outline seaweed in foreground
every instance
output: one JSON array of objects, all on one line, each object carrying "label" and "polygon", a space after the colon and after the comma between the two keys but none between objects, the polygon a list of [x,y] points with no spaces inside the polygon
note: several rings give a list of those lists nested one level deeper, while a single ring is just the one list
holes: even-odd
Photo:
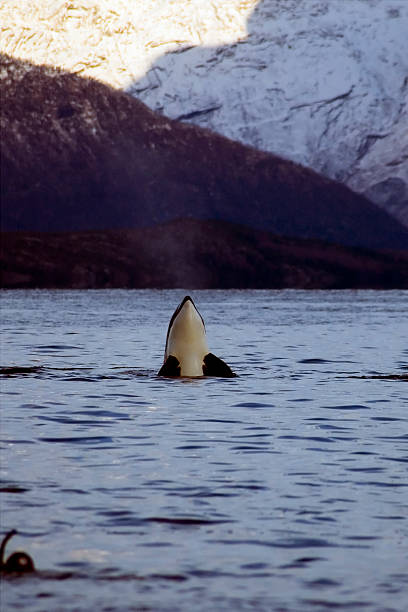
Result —
[{"label": "seaweed in foreground", "polygon": [[35,571],[34,563],[29,555],[25,552],[19,551],[12,553],[4,562],[4,555],[6,544],[12,537],[18,533],[17,530],[13,529],[6,534],[1,543],[0,548],[0,572],[8,574],[15,574],[30,573]]}]

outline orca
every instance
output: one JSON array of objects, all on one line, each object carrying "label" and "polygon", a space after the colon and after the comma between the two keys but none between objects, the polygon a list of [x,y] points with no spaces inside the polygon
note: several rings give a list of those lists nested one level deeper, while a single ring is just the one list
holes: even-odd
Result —
[{"label": "orca", "polygon": [[205,325],[203,319],[190,296],[186,296],[179,305],[171,317],[167,333],[164,362],[157,375],[168,377],[200,377],[204,376],[227,377],[232,377],[236,376],[227,364],[209,351],[206,338]]}]

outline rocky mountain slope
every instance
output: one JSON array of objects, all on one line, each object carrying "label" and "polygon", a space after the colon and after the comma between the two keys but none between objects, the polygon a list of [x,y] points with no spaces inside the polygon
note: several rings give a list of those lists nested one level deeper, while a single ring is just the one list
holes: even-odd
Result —
[{"label": "rocky mountain slope", "polygon": [[174,221],[167,224],[145,229],[71,233],[6,233],[3,237],[0,250],[1,271],[0,287],[51,288],[106,288],[117,287],[140,288],[150,287],[227,288],[408,288],[408,254],[388,254],[353,248],[348,248],[315,241],[283,238],[264,232],[219,221],[203,221],[190,219]]},{"label": "rocky mountain slope", "polygon": [[151,107],[169,116],[210,128],[232,138],[298,162],[343,182],[367,196],[408,224],[408,55],[405,50],[408,27],[408,2],[404,0],[234,0],[146,0],[139,2],[96,0],[9,0],[0,4],[1,49],[8,54],[36,63],[58,66],[75,73],[94,77],[116,87],[127,88]]},{"label": "rocky mountain slope", "polygon": [[146,0],[140,1],[110,0],[19,0],[9,0],[0,3],[0,48],[3,53],[40,65],[46,64],[85,76],[89,76],[118,88],[124,88],[143,76],[155,61],[165,53],[186,45],[212,45],[231,44],[247,36],[246,22],[258,0]]},{"label": "rocky mountain slope", "polygon": [[148,226],[178,218],[218,219],[268,230],[280,235],[303,238],[316,238],[336,243],[374,248],[408,248],[408,231],[387,214],[346,187],[299,165],[237,143],[199,127],[169,120],[153,112],[131,96],[91,79],[86,79],[51,68],[44,68],[3,56],[0,71],[2,91],[2,223],[5,230],[55,231],[126,228]]},{"label": "rocky mountain slope", "polygon": [[306,165],[363,193],[408,224],[408,57],[406,40],[408,29],[408,2],[404,0],[299,0],[292,1],[264,0],[257,5],[248,22],[248,37],[232,45],[184,47],[159,59],[144,79],[138,81],[129,89],[150,107],[172,118],[193,122],[245,143]]}]

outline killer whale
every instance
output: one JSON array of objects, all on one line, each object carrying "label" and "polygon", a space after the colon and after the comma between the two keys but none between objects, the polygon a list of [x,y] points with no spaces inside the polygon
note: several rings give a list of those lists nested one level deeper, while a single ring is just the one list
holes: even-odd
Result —
[{"label": "killer whale", "polygon": [[227,364],[209,351],[206,338],[205,325],[203,319],[190,296],[186,296],[176,309],[171,318],[167,332],[165,349],[164,362],[158,373],[159,376],[174,377],[200,377],[205,376],[232,377],[236,376]]}]

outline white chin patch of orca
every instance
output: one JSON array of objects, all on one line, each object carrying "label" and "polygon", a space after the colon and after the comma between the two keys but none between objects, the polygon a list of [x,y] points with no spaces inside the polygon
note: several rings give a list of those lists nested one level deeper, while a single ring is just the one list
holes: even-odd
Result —
[{"label": "white chin patch of orca", "polygon": [[190,296],[186,296],[174,312],[169,324],[167,335],[164,362],[157,375],[169,377],[200,377],[205,376],[232,377],[236,376],[225,362],[209,352],[206,339],[205,324],[193,301]]}]

